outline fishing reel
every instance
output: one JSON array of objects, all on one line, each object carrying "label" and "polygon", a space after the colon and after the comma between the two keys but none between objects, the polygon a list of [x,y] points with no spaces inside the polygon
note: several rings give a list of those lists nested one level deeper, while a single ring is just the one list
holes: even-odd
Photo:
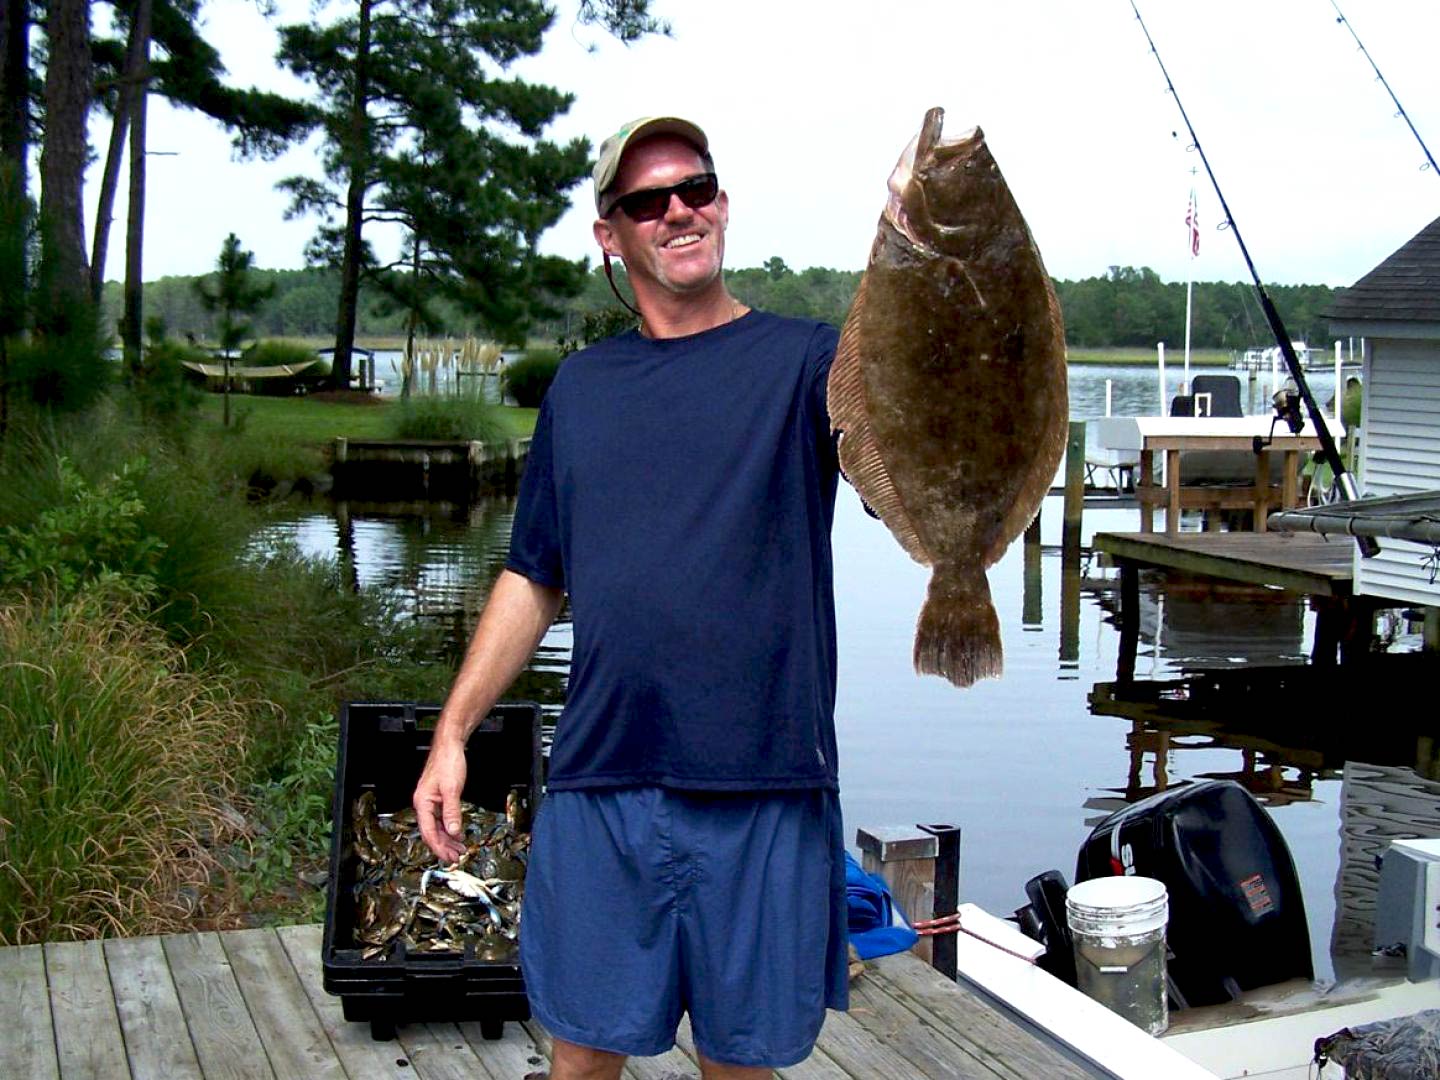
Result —
[{"label": "fishing reel", "polygon": [[1293,379],[1287,379],[1286,383],[1272,396],[1273,414],[1269,434],[1265,437],[1257,436],[1253,437],[1253,450],[1257,455],[1267,448],[1273,441],[1276,424],[1284,420],[1291,434],[1299,434],[1304,426],[1304,419],[1301,412],[1301,395]]}]

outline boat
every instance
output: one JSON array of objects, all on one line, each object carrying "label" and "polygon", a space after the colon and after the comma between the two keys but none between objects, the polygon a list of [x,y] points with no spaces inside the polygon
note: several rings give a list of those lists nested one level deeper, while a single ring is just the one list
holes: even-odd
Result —
[{"label": "boat", "polygon": [[[1440,1013],[1429,1013],[1427,1024],[1406,1019],[1440,1008],[1440,840],[1394,839],[1380,867],[1374,932],[1379,945],[1367,969],[1329,984],[1313,980],[1304,904],[1287,847],[1265,810],[1234,780],[1210,780],[1181,785],[1121,809],[1098,823],[1078,852],[1076,882],[1121,877],[1153,878],[1165,883],[1169,905],[1167,985],[1161,992],[1170,1007],[1167,1028],[1157,1038],[1121,1015],[1131,998],[1119,992],[1120,1012],[1112,1012],[1074,986],[1108,978],[1131,979],[1122,963],[1076,979],[1076,954],[1066,917],[1067,887],[1059,871],[1045,871],[1026,884],[1027,904],[1015,913],[1022,930],[1046,947],[1034,964],[962,933],[958,940],[957,977],[1048,1033],[1101,1072],[1121,1079],[1265,1077],[1269,1080],[1304,1080],[1316,1076],[1317,1054],[1328,1047],[1334,1064],[1350,1063],[1361,1076],[1436,1075],[1380,1071],[1364,1042],[1337,1036],[1361,1026],[1386,1021],[1417,1033],[1413,1036],[1439,1056]],[[1140,969],[1132,938],[1121,936],[1098,944],[1131,949],[1129,973]]]},{"label": "boat", "polygon": [[[1233,354],[1231,365],[1233,369],[1255,372],[1275,369],[1281,372],[1287,372],[1287,366],[1282,351],[1277,344],[1266,347],[1253,347]],[[1292,341],[1291,344],[1301,365],[1304,370],[1328,370],[1334,363],[1333,357],[1324,348],[1315,348],[1302,341]],[[1346,366],[1359,366],[1357,360]]]}]

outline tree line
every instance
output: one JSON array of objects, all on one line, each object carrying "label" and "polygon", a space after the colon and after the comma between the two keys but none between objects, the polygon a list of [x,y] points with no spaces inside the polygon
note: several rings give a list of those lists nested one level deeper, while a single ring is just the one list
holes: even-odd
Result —
[{"label": "tree line", "polygon": [[[1184,339],[1185,283],[1163,282],[1151,268],[1112,267],[1103,276],[1054,282],[1065,319],[1068,344],[1077,348],[1150,347],[1160,340],[1178,346]],[[726,270],[727,285],[743,303],[778,314],[814,318],[841,325],[852,300],[862,273],[824,268],[793,270],[775,256],[760,267]],[[442,298],[431,306],[432,332],[502,339],[507,344],[523,345],[525,339],[559,341],[576,337],[585,318],[620,308],[599,268],[584,274],[576,295],[547,297],[553,311],[526,324],[507,340],[480,311],[453,297]],[[341,286],[337,273],[325,268],[251,272],[273,291],[252,317],[255,334],[266,337],[327,337],[333,330],[334,313]],[[1195,282],[1193,290],[1192,343],[1196,348],[1239,349],[1268,343],[1270,335],[1249,283]],[[212,317],[203,307],[188,277],[171,277],[147,284],[147,310],[162,319],[170,332],[188,334],[204,341],[214,341]],[[1337,291],[1326,285],[1268,286],[1292,338],[1318,343],[1330,340],[1322,314]],[[357,333],[368,337],[404,335],[409,313],[384,290],[366,286],[357,297]],[[120,287],[112,282],[106,297],[108,313],[118,318]],[[618,287],[629,296],[623,270],[616,270]]]}]

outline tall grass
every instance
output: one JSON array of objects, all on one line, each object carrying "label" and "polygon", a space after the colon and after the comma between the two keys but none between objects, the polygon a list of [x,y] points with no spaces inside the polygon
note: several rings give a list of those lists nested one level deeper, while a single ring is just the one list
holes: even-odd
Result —
[{"label": "tall grass", "polygon": [[0,944],[19,944],[56,938],[163,932],[183,926],[191,913],[190,895],[208,881],[218,847],[237,839],[233,802],[254,714],[266,707],[242,699],[225,679],[189,671],[184,654],[144,617],[131,594],[96,586],[64,602],[46,596],[18,597],[0,609]]},{"label": "tall grass", "polygon": [[[295,870],[323,859],[328,754],[333,763],[333,712],[344,698],[441,698],[451,677],[438,630],[399,620],[378,591],[357,589],[332,561],[307,558],[290,548],[257,553],[253,538],[266,513],[247,502],[245,486],[209,448],[228,434],[154,428],[113,400],[76,419],[32,415],[5,443],[0,468],[0,584],[18,592],[0,595],[0,943],[157,930],[183,924],[186,894],[285,906],[290,916],[314,914],[295,887]],[[235,839],[236,819],[253,835],[219,879],[210,879],[216,851]],[[24,558],[25,574],[4,572],[17,555]],[[227,804],[244,817],[219,814]]]},{"label": "tall grass", "polygon": [[468,396],[411,396],[393,412],[393,437],[407,439],[465,440],[491,442],[503,441],[508,429],[496,416],[497,407]]}]

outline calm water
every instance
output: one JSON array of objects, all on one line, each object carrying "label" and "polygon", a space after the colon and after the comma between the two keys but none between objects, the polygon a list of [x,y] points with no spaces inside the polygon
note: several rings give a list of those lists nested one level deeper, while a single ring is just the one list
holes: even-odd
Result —
[{"label": "calm water", "polygon": [[[910,665],[911,636],[928,579],[842,483],[834,534],[840,660],[837,715],[843,805],[850,839],[857,826],[949,821],[962,825],[962,897],[1003,915],[1022,903],[1025,879],[1052,866],[1073,875],[1077,850],[1093,824],[1112,809],[1182,779],[1223,775],[1243,780],[1266,803],[1293,851],[1304,890],[1319,974],[1332,972],[1331,939],[1364,938],[1351,924],[1367,887],[1357,876],[1377,827],[1341,813],[1342,785],[1349,783],[1349,806],[1379,805],[1393,830],[1440,836],[1440,773],[1424,780],[1403,760],[1366,773],[1355,765],[1344,783],[1340,762],[1317,762],[1313,752],[1277,745],[1264,716],[1247,721],[1240,701],[1235,733],[1156,736],[1121,718],[1093,714],[1087,698],[1097,684],[1114,681],[1118,648],[1118,584],[1113,571],[1085,563],[1077,628],[1061,633],[1060,501],[1050,498],[1043,509],[1039,595],[1026,597],[1022,544],[1016,543],[989,575],[1007,652],[1005,676],[962,691],[937,678],[917,678]],[[496,498],[466,509],[397,516],[313,506],[270,530],[317,554],[352,550],[358,580],[394,591],[418,617],[441,622],[459,648],[503,559],[513,504]],[[1166,679],[1191,670],[1305,661],[1314,624],[1302,601],[1259,591],[1155,582],[1142,584],[1142,625],[1136,679]],[[1115,414],[1154,413],[1157,390],[1154,370],[1078,368],[1070,373],[1073,417],[1103,416],[1107,377]],[[524,688],[554,715],[559,710],[570,649],[570,625],[563,618],[546,637]],[[1137,511],[1091,511],[1086,514],[1084,543],[1097,531],[1134,531]],[[1322,403],[1331,395],[1332,376],[1316,375],[1311,388]],[[1401,631],[1393,649],[1416,649],[1418,636]],[[1268,397],[1268,373],[1258,393]]]}]

